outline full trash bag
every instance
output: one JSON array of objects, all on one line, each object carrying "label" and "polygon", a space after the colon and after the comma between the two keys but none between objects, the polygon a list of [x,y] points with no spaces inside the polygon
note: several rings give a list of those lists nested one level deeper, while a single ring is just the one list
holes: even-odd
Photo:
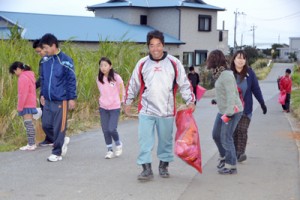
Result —
[{"label": "full trash bag", "polygon": [[285,103],[286,97],[286,93],[281,91],[279,94],[278,101],[280,104],[284,105]]},{"label": "full trash bag", "polygon": [[188,164],[195,168],[199,173],[202,173],[202,163],[200,145],[200,141],[198,132],[198,128],[192,113],[192,109],[185,109],[178,111],[175,120],[176,118],[176,125],[177,129],[175,139],[175,154],[184,161]]}]

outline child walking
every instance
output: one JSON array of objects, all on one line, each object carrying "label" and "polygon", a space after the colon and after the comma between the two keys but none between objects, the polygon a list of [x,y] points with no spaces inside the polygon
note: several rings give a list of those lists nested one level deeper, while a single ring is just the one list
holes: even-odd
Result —
[{"label": "child walking", "polygon": [[[120,156],[122,153],[122,146],[117,129],[118,122],[120,114],[121,107],[121,103],[123,103],[124,98],[125,94],[124,85],[122,78],[118,74],[114,72],[111,61],[107,57],[102,57],[99,62],[99,71],[98,76],[96,81],[100,93],[99,104],[99,109],[101,121],[102,130],[104,134],[104,137],[107,148],[107,152],[105,156],[106,159],[110,159],[116,156]],[[114,141],[116,146],[116,150],[114,154],[113,149],[112,141]]]},{"label": "child walking", "polygon": [[36,149],[35,138],[35,129],[32,121],[33,115],[37,113],[36,104],[36,88],[35,84],[36,80],[35,79],[34,74],[29,66],[17,61],[10,65],[9,71],[11,74],[15,74],[18,78],[18,103],[17,108],[19,116],[22,116],[24,121],[24,127],[25,125],[27,135],[28,143],[27,145],[20,148],[20,150],[27,150],[31,151]]}]

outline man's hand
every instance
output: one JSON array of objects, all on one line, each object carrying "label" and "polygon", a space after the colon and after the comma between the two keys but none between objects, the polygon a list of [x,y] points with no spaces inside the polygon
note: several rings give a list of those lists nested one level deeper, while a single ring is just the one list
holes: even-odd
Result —
[{"label": "man's hand", "polygon": [[41,95],[40,100],[41,105],[45,106],[45,100],[43,96],[42,97]]},{"label": "man's hand", "polygon": [[131,111],[130,113],[131,107],[131,105],[125,105],[125,103],[123,107],[125,115],[130,116],[131,116]]},{"label": "man's hand", "polygon": [[68,109],[71,110],[75,109],[76,104],[75,100],[69,100],[68,103]]},{"label": "man's hand", "polygon": [[267,112],[267,108],[265,104],[261,104],[261,107],[263,111],[263,114],[266,114]]},{"label": "man's hand", "polygon": [[195,110],[195,104],[193,103],[189,103],[188,105],[188,109],[192,109],[192,112],[196,111]]}]

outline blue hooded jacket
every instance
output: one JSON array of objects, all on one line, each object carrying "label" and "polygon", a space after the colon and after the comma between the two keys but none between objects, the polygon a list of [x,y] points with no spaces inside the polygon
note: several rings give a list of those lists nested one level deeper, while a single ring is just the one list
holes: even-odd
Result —
[{"label": "blue hooded jacket", "polygon": [[43,58],[41,62],[42,66],[42,72],[40,76],[41,80],[41,94],[46,100],[55,101],[69,100],[73,100],[77,98],[76,89],[76,77],[73,63],[72,59],[62,52],[60,50],[59,53],[55,55]]},{"label": "blue hooded jacket", "polygon": [[247,115],[252,113],[253,109],[253,101],[252,94],[254,95],[257,100],[260,104],[261,105],[265,104],[261,90],[256,75],[252,69],[252,68],[249,67],[248,70],[246,78],[247,78],[247,88],[246,92],[244,96],[244,114],[246,114]]}]

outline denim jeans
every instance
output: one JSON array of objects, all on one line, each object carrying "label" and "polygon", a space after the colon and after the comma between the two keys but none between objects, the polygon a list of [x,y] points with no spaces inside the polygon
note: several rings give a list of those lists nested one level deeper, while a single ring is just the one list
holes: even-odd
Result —
[{"label": "denim jeans", "polygon": [[155,140],[155,127],[157,132],[158,138],[157,153],[157,157],[162,161],[166,162],[170,162],[174,160],[173,151],[173,129],[174,117],[161,117],[139,114],[139,124],[138,131],[140,150],[139,155],[137,160],[137,164],[139,165],[152,162],[152,150],[154,146]]},{"label": "denim jeans", "polygon": [[112,140],[114,140],[117,146],[118,144],[119,146],[119,135],[117,131],[117,127],[119,119],[120,113],[120,109],[107,110],[102,108],[100,108],[99,111],[100,113],[102,130],[104,134],[105,142],[107,146],[108,147],[112,147]]},{"label": "denim jeans", "polygon": [[233,134],[238,123],[242,115],[242,111],[238,113],[234,114],[230,121],[228,123],[224,123],[221,118],[222,114],[218,113],[215,120],[213,129],[212,134],[214,140],[218,149],[221,158],[225,157],[225,164],[232,165],[230,166],[235,166],[237,161],[236,154],[235,146],[234,145]]}]

